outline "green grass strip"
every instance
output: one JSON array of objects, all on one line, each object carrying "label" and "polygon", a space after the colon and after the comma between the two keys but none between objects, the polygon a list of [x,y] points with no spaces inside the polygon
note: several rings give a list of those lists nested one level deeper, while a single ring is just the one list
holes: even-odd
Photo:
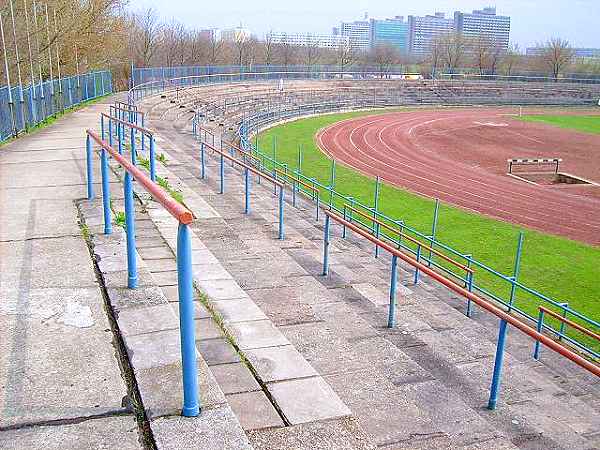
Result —
[{"label": "green grass strip", "polygon": [[582,116],[574,115],[526,115],[521,118],[521,120],[529,122],[542,122],[562,128],[573,129],[575,130],[593,134],[600,134],[600,115],[592,116],[594,115],[580,115]]},{"label": "green grass strip", "polygon": [[[442,203],[440,207],[436,239],[465,254],[472,254],[474,258],[506,275],[512,275],[519,231],[523,229],[525,236],[519,281],[555,300],[568,303],[573,308],[593,319],[600,320],[600,248],[507,223]],[[331,160],[318,149],[315,140],[316,133],[322,128],[344,119],[387,112],[357,112],[327,115],[303,119],[277,126],[262,133],[258,137],[260,150],[270,157],[273,153],[273,139],[277,141],[276,156],[278,161],[287,164],[291,171],[297,167],[299,145],[303,147],[302,174],[327,185],[330,179]],[[390,185],[382,184],[378,210],[391,217],[402,221],[427,235],[431,232],[435,201]],[[373,206],[375,182],[373,178],[365,176],[352,169],[337,164],[335,190],[347,196],[352,196],[364,204]],[[506,299],[510,296],[510,284],[478,268],[475,274],[475,283]],[[540,300],[518,289],[515,305],[536,317]],[[329,201],[328,193],[321,193],[321,199]],[[344,203],[340,198],[334,201],[339,208]]]}]

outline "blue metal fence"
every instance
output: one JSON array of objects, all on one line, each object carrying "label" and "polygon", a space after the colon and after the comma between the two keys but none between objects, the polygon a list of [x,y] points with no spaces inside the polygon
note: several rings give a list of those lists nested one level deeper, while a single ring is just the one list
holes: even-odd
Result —
[{"label": "blue metal fence", "polygon": [[112,75],[110,71],[97,71],[80,75],[49,80],[39,84],[30,85],[25,87],[15,86],[10,89],[6,86],[0,88],[0,142],[4,141],[39,124],[59,112],[89,100],[111,93],[113,89]]},{"label": "blue metal fence", "polygon": [[[150,67],[146,68],[132,67],[131,88],[142,84],[162,80],[220,74],[260,73],[280,73],[284,72],[297,73],[339,72],[368,73],[375,75],[405,74],[416,68],[403,65],[392,65],[385,68],[375,65],[356,65],[348,66],[343,69],[338,65],[219,65],[203,66]],[[583,73],[584,74],[570,73],[564,74],[556,80],[543,72],[535,71],[523,71],[515,72],[510,75],[481,75],[465,68],[456,71],[451,74],[444,73],[437,76],[442,79],[503,81],[558,82],[593,84],[600,84],[600,75]],[[273,75],[273,79],[278,79],[282,75]]]}]

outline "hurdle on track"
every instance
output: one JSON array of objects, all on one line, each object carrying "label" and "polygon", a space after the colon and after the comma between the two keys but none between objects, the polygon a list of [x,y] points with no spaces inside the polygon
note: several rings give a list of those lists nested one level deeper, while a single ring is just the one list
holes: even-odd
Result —
[{"label": "hurdle on track", "polygon": [[513,166],[522,165],[537,165],[535,166],[544,165],[554,165],[554,173],[558,173],[560,164],[563,160],[560,158],[535,158],[531,159],[523,158],[517,158],[513,159],[508,159],[507,161],[509,165],[508,168],[508,173],[511,174],[513,173]]}]

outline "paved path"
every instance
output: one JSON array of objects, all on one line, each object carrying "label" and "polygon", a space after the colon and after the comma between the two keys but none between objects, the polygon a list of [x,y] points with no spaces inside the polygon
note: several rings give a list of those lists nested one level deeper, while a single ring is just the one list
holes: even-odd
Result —
[{"label": "paved path", "polygon": [[65,449],[113,448],[128,449],[141,448],[137,422],[131,409],[125,407],[128,390],[119,365],[111,328],[88,248],[79,227],[76,201],[85,197],[84,129],[97,123],[100,112],[109,108],[104,104],[98,104],[69,115],[48,128],[0,147],[0,449]]}]

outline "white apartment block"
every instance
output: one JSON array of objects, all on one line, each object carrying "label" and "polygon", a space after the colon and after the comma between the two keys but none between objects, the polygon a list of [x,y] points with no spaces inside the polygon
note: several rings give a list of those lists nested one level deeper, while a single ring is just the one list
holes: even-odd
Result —
[{"label": "white apartment block", "polygon": [[291,45],[300,46],[315,46],[323,48],[329,48],[334,49],[349,43],[349,38],[346,36],[311,33],[296,33],[272,32],[270,34],[273,44],[279,44],[286,43]]}]

